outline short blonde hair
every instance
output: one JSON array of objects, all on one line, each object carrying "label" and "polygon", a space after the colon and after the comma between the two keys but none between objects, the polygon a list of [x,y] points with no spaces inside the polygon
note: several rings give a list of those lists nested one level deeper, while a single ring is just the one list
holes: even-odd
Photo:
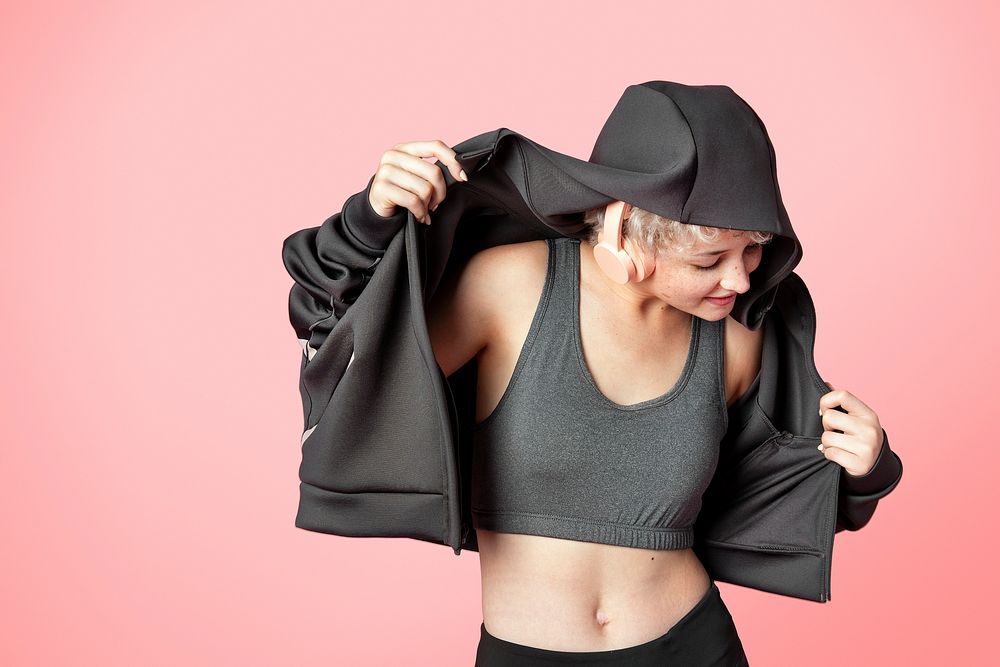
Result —
[{"label": "short blonde hair", "polygon": [[[748,232],[753,243],[766,244],[773,239],[773,233],[750,230],[737,230],[684,223],[632,206],[630,216],[622,225],[622,235],[624,239],[629,239],[641,249],[657,258],[665,248],[680,249],[690,249],[697,241],[708,242],[718,241],[724,231],[734,231],[738,236]],[[583,219],[587,229],[586,240],[594,246],[597,242],[598,233],[603,227],[606,205],[586,210]]]}]

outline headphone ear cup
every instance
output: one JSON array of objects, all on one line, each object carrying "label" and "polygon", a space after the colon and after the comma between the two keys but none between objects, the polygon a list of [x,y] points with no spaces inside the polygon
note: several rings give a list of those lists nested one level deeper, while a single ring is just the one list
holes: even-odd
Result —
[{"label": "headphone ear cup", "polygon": [[614,248],[599,235],[600,240],[593,250],[594,257],[599,266],[610,279],[620,284],[625,284],[635,279],[636,273],[636,267],[632,259],[625,250]]},{"label": "headphone ear cup", "polygon": [[655,268],[655,261],[649,257],[647,253],[640,249],[638,245],[634,243],[630,240],[626,238],[625,243],[628,250],[628,255],[634,267],[632,274],[632,279],[638,282],[640,282],[650,276],[653,272]]},{"label": "headphone ear cup", "polygon": [[602,271],[612,280],[620,284],[625,284],[633,280],[636,274],[636,268],[630,257],[622,250],[615,251],[605,243],[594,247],[594,257]]}]

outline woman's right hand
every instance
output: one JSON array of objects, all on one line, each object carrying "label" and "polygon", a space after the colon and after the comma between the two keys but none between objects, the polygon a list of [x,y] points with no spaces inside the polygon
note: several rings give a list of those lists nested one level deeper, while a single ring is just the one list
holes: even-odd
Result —
[{"label": "woman's right hand", "polygon": [[417,220],[427,224],[431,223],[429,212],[435,210],[446,195],[446,184],[441,171],[434,163],[424,161],[422,157],[437,157],[458,180],[467,181],[467,177],[453,150],[440,140],[399,143],[382,155],[373,181],[369,190],[369,202],[373,210],[382,217],[390,217],[396,212],[396,206],[401,206],[411,211]]}]

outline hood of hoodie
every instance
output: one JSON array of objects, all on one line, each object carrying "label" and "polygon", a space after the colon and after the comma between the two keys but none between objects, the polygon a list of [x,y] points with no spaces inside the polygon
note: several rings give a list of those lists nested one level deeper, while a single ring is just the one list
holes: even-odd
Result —
[{"label": "hood of hoodie", "polygon": [[[748,292],[737,295],[731,315],[746,327],[757,330],[774,301],[778,286],[793,270],[803,255],[782,201],[777,178],[775,153],[765,126],[753,109],[727,85],[692,86],[668,81],[651,81],[627,87],[603,126],[588,161],[555,151],[521,134],[505,128],[477,135],[452,147],[470,176],[469,187],[481,189],[508,209],[529,216],[560,235],[583,239],[587,231],[582,219],[585,210],[619,200],[682,223],[773,233],[773,240],[764,246],[761,264],[751,274]],[[448,185],[456,183],[444,168]],[[512,192],[522,201],[512,202]]]}]

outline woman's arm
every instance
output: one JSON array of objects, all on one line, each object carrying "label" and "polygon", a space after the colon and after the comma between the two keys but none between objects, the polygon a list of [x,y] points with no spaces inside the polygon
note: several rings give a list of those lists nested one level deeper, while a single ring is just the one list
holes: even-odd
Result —
[{"label": "woman's arm", "polygon": [[406,209],[401,209],[386,219],[380,216],[368,205],[368,193],[374,177],[366,189],[349,197],[341,211],[332,215],[319,226],[296,231],[285,239],[282,248],[282,260],[287,271],[294,281],[289,294],[289,319],[299,339],[308,341],[308,345],[315,350],[321,346],[329,332],[360,294],[392,239],[406,221]]},{"label": "woman's arm", "polygon": [[496,326],[494,310],[498,302],[497,290],[505,284],[504,271],[511,271],[511,263],[517,260],[507,247],[499,246],[479,251],[441,283],[427,309],[428,329],[436,360],[446,378],[463,366],[485,348],[493,335]]},{"label": "woman's arm", "polygon": [[329,217],[322,225],[297,231],[285,239],[282,250],[283,264],[295,282],[289,294],[289,317],[299,339],[306,341],[309,349],[318,350],[329,333],[362,291],[391,242],[406,222],[408,209],[420,220],[429,222],[429,214],[446,196],[446,184],[439,166],[425,161],[422,157],[436,157],[460,179],[464,174],[453,150],[441,141],[400,143],[383,153],[376,171],[364,190],[348,198],[341,211]]}]

